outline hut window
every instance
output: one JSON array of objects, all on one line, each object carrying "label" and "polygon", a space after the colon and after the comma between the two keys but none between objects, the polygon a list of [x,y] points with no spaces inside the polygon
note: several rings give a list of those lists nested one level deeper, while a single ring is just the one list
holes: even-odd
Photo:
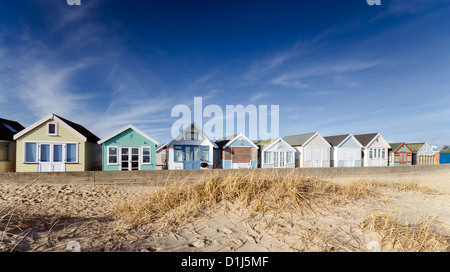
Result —
[{"label": "hut window", "polygon": [[287,163],[293,163],[293,152],[287,152]]},{"label": "hut window", "polygon": [[35,143],[25,143],[25,163],[36,163],[37,161],[37,144]]},{"label": "hut window", "polygon": [[78,162],[77,159],[78,150],[77,149],[77,144],[67,144],[66,147],[67,148],[66,153],[67,158],[66,162],[70,163],[74,163]]},{"label": "hut window", "polygon": [[151,148],[149,147],[143,147],[142,150],[143,154],[142,152],[142,163],[146,164],[150,164],[151,162]]},{"label": "hut window", "polygon": [[264,163],[268,164],[272,163],[272,152],[265,152],[264,159]]},{"label": "hut window", "polygon": [[117,152],[118,148],[116,147],[108,147],[108,163],[111,164],[117,164],[118,160],[117,161],[118,156]]},{"label": "hut window", "polygon": [[47,135],[53,135],[53,136],[58,134],[57,129],[57,123],[47,123]]},{"label": "hut window", "polygon": [[199,147],[193,147],[193,161],[199,161]]},{"label": "hut window", "polygon": [[201,160],[204,161],[209,161],[209,147],[204,147],[206,146],[202,147],[201,156]]},{"label": "hut window", "polygon": [[10,154],[10,144],[8,143],[0,143],[0,161],[9,161],[10,159],[9,152]]},{"label": "hut window", "polygon": [[174,161],[177,162],[182,162],[183,160],[183,154],[182,147],[180,146],[175,146],[174,149]]},{"label": "hut window", "polygon": [[186,135],[186,139],[189,140],[198,140],[198,132],[187,132]]}]

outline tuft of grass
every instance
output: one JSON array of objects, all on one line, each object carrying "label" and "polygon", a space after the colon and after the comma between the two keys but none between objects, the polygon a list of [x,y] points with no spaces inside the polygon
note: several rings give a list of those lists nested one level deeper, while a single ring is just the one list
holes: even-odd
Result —
[{"label": "tuft of grass", "polygon": [[214,209],[220,203],[228,203],[239,204],[241,208],[247,209],[251,212],[263,213],[268,211],[273,212],[292,211],[299,212],[313,212],[313,205],[319,204],[337,204],[342,203],[366,196],[373,193],[373,186],[367,182],[357,182],[346,186],[320,180],[316,178],[298,176],[291,173],[283,176],[277,175],[276,171],[271,175],[265,175],[260,172],[254,171],[247,174],[240,172],[232,172],[225,176],[213,176],[207,175],[196,183],[172,185],[168,185],[165,189],[138,199],[122,203],[116,210],[116,214],[131,227],[136,227],[140,225],[154,222],[160,219],[166,220],[167,226],[175,226],[182,222],[186,222],[189,218],[197,216],[207,209]]},{"label": "tuft of grass", "polygon": [[378,214],[372,213],[370,218],[362,222],[362,229],[378,232],[382,238],[382,250],[385,251],[408,252],[450,252],[450,241],[449,237],[440,233],[442,232],[435,229],[436,224],[431,216],[425,218],[414,223],[408,223],[406,220],[403,224],[391,214]]},{"label": "tuft of grass", "polygon": [[418,183],[410,182],[393,182],[375,181],[371,181],[369,182],[372,186],[380,188],[387,188],[396,190],[400,192],[417,191],[421,192],[425,194],[440,194],[440,192],[439,191],[428,187],[429,186],[421,185],[416,184]]}]

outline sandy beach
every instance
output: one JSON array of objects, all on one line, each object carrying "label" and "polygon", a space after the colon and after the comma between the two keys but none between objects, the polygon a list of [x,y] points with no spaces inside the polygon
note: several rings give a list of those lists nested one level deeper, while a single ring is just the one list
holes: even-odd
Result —
[{"label": "sandy beach", "polygon": [[[167,200],[179,191],[167,191],[165,187],[96,185],[0,184],[0,251],[53,252],[73,251],[68,243],[75,241],[83,252],[168,252],[193,252],[233,252],[342,251],[450,251],[450,175],[443,173],[423,176],[392,176],[314,180],[316,188],[326,183],[320,194],[302,185],[297,185],[296,199],[304,199],[305,205],[291,205],[289,200],[283,201],[253,198],[247,201],[240,198],[233,200],[222,198],[214,204],[184,207],[190,212],[182,213],[180,209],[175,208],[164,211],[146,221],[144,214],[146,206],[138,206],[146,201],[155,201],[154,194],[164,194]],[[337,190],[329,184],[338,184]],[[130,214],[135,214],[132,222]]]}]

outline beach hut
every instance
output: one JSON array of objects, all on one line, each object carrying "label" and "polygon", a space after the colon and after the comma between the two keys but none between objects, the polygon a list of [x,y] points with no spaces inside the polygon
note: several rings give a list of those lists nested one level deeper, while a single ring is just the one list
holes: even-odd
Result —
[{"label": "beach hut", "polygon": [[385,140],[380,133],[371,133],[369,134],[364,134],[354,135],[355,138],[361,143],[362,147],[362,151],[361,155],[362,161],[362,167],[373,167],[388,166],[388,153],[390,146]]},{"label": "beach hut", "polygon": [[412,159],[413,153],[411,149],[407,144],[403,142],[404,143],[390,143],[391,148],[389,151],[389,166],[397,166],[412,165]]},{"label": "beach hut", "polygon": [[431,145],[430,145],[426,143],[407,143],[408,146],[411,150],[413,154],[412,155],[412,165],[431,165],[436,164],[435,161],[435,153]]},{"label": "beach hut", "polygon": [[47,172],[82,171],[101,170],[101,146],[97,144],[98,137],[81,125],[54,114],[50,114],[14,135],[14,138],[17,142],[16,172]]},{"label": "beach hut", "polygon": [[295,168],[295,155],[296,149],[294,148],[281,138],[275,138],[277,139],[259,140],[254,142],[259,148],[258,154],[259,168]]},{"label": "beach hut", "polygon": [[290,145],[296,149],[295,158],[295,166],[304,168],[330,167],[330,151],[331,145],[317,132],[312,132],[314,133],[301,134],[289,136],[285,136],[283,139]]},{"label": "beach hut", "polygon": [[193,123],[186,128],[170,141],[158,147],[157,155],[163,157],[162,152],[166,153],[165,157],[167,169],[171,170],[194,169],[213,169],[213,156],[214,148],[219,148],[214,141],[213,141],[199,129],[196,124]]},{"label": "beach hut", "polygon": [[102,147],[102,171],[121,171],[144,170],[156,170],[156,147],[159,143],[151,137],[130,124],[117,131],[98,141],[98,142]]},{"label": "beach hut", "polygon": [[244,135],[242,133],[224,138],[216,141],[217,149],[220,154],[217,156],[216,154],[216,168],[229,169],[253,168],[257,168],[258,155],[258,151],[259,147],[256,145]]},{"label": "beach hut", "polygon": [[330,161],[331,167],[360,167],[362,164],[361,158],[362,146],[360,142],[351,134],[343,134],[345,135],[328,136],[323,138],[331,145],[330,156]]},{"label": "beach hut", "polygon": [[18,122],[6,119],[0,118],[0,172],[12,172],[16,170],[16,142],[12,136],[25,128]]},{"label": "beach hut", "polygon": [[440,156],[440,164],[450,164],[450,146],[446,145],[441,149],[439,156]]}]

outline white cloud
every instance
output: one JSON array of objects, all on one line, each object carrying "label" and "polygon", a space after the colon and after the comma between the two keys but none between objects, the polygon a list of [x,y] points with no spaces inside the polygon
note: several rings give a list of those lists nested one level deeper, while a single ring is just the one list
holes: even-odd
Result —
[{"label": "white cloud", "polygon": [[371,68],[376,66],[380,64],[380,61],[343,61],[333,64],[329,63],[316,65],[310,67],[306,67],[300,70],[286,72],[272,79],[269,83],[276,85],[301,89],[304,89],[310,86],[308,82],[309,79],[318,76],[331,76],[338,75],[342,73],[350,73],[359,71]]}]

